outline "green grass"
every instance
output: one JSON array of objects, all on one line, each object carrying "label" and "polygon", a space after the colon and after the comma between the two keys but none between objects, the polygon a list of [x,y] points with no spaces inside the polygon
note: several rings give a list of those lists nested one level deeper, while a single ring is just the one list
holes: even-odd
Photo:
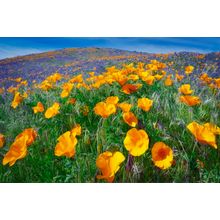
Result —
[{"label": "green grass", "polygon": [[[17,135],[27,128],[31,127],[36,129],[38,133],[37,140],[28,148],[29,154],[23,159],[17,161],[13,167],[0,165],[0,182],[106,182],[103,180],[97,180],[96,176],[98,172],[95,162],[98,155],[107,150],[119,150],[125,155],[126,159],[117,173],[114,182],[220,182],[220,151],[209,146],[205,146],[197,143],[191,133],[186,129],[187,124],[195,120],[200,123],[213,122],[220,127],[220,113],[219,108],[220,92],[214,94],[213,91],[206,86],[198,87],[196,82],[188,81],[191,79],[184,79],[181,83],[175,82],[173,86],[167,88],[163,84],[163,80],[155,82],[152,87],[140,81],[144,85],[137,92],[130,95],[122,93],[118,84],[108,85],[103,85],[100,89],[89,91],[85,89],[73,89],[70,96],[76,98],[77,102],[73,105],[66,103],[67,99],[60,98],[61,88],[52,89],[48,92],[44,92],[37,89],[15,109],[10,106],[13,96],[8,94],[0,103],[0,133],[4,134],[6,138],[6,145],[0,149],[0,161],[8,150]],[[112,115],[108,119],[103,119],[99,116],[95,115],[93,109],[97,102],[104,101],[107,97],[113,95],[119,97],[120,102],[128,102],[134,105],[131,110],[134,113],[142,124],[149,137],[150,141],[149,148],[145,154],[139,157],[134,158],[134,167],[129,172],[125,169],[127,161],[128,153],[123,144],[127,131],[131,128],[123,121],[121,111],[118,109],[116,114]],[[78,122],[82,128],[82,135],[77,137],[78,141],[76,148],[76,154],[73,159],[62,157],[56,157],[53,152],[57,142],[57,138],[66,131],[70,130]],[[174,153],[175,164],[169,169],[164,171],[155,167],[151,158],[151,148],[156,141],[163,141],[173,149]],[[194,90],[194,94],[200,97],[202,101],[201,105],[193,107],[187,106],[179,102],[178,86],[189,82]],[[33,114],[32,109],[40,100],[47,109],[55,100],[61,104],[60,114],[50,119],[46,119],[43,113]],[[146,97],[154,100],[153,106],[149,112],[144,112],[137,107],[137,98]],[[86,104],[89,108],[89,112],[87,116],[83,115],[83,108]],[[197,158],[204,163],[204,168],[198,168]],[[217,145],[220,146],[220,138],[217,136]]]}]

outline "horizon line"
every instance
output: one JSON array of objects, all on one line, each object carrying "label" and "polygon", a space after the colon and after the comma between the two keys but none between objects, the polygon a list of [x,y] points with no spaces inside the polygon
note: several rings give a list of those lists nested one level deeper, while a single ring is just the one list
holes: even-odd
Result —
[{"label": "horizon line", "polygon": [[50,52],[60,51],[68,49],[87,49],[91,48],[102,49],[110,49],[124,51],[139,53],[154,54],[166,54],[183,53],[189,53],[202,54],[219,53],[220,53],[220,51],[210,51],[204,52],[189,50],[184,50],[165,52],[148,52],[143,50],[143,51],[136,49],[138,50],[128,49],[123,49],[111,47],[95,47],[87,46],[89,47],[84,46],[86,47],[65,47],[58,49],[54,49],[44,50],[37,52],[33,53],[29,53],[18,55],[6,57],[4,58],[0,58],[0,61],[8,59],[14,59],[19,57],[23,57],[47,53]]}]

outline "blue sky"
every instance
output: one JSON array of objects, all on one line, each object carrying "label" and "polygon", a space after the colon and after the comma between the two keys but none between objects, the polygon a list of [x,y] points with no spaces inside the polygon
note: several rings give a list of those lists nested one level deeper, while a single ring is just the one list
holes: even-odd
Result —
[{"label": "blue sky", "polygon": [[115,48],[133,51],[138,51],[154,53],[164,53],[171,52],[188,51],[205,53],[217,51],[220,51],[220,38],[213,38],[209,37],[203,38],[195,37],[197,38],[189,37],[188,38],[182,37],[167,37],[165,38],[161,37],[135,38],[120,37],[92,38],[74,38],[40,37],[42,38],[36,37],[22,37],[18,38],[10,37],[0,38],[0,59],[22,55],[60,49],[74,47],[96,47]]}]

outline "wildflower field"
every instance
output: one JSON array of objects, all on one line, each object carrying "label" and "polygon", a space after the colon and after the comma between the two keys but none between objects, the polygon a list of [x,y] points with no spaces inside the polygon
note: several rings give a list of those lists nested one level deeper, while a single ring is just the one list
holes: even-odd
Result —
[{"label": "wildflower field", "polygon": [[0,182],[115,182],[220,182],[220,53],[201,54],[191,53],[150,54],[109,49],[91,48],[84,49],[69,49],[0,60]]}]

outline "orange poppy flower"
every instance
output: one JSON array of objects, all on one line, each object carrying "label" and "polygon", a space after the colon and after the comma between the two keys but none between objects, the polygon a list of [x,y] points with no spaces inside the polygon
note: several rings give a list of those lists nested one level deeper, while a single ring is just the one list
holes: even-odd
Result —
[{"label": "orange poppy flower", "polygon": [[90,72],[87,74],[91,77],[93,77],[95,74],[95,72]]},{"label": "orange poppy flower", "polygon": [[131,104],[124,102],[123,103],[119,103],[117,106],[124,112],[129,112],[132,106]]},{"label": "orange poppy flower", "polygon": [[143,77],[142,79],[146,84],[151,85],[152,85],[155,79],[155,77],[151,75],[150,75],[146,77]]},{"label": "orange poppy flower", "polygon": [[68,81],[71,83],[82,83],[83,82],[83,78],[82,74],[78,74],[80,75],[75,76],[71,79]]},{"label": "orange poppy flower", "polygon": [[189,130],[194,136],[197,141],[203,144],[207,144],[217,149],[216,139],[215,134],[212,129],[209,125],[204,126],[199,124],[195,122],[193,122],[189,124],[188,123],[187,127]]},{"label": "orange poppy flower", "polygon": [[32,128],[28,128],[26,129],[18,135],[16,136],[15,140],[16,140],[23,136],[27,136],[28,138],[26,143],[28,147],[29,146],[33,143],[37,136],[37,132]]},{"label": "orange poppy flower", "polygon": [[67,83],[63,84],[63,91],[62,91],[60,96],[62,97],[60,98],[64,98],[68,96],[69,96],[69,95],[73,88],[73,84],[71,83]]},{"label": "orange poppy flower", "polygon": [[218,78],[214,80],[217,87],[218,88],[220,88],[220,78]]},{"label": "orange poppy flower", "polygon": [[117,75],[116,80],[122,87],[128,80],[127,76],[123,75]]},{"label": "orange poppy flower", "polygon": [[155,74],[157,75],[154,75],[154,78],[157,80],[161,80],[164,76],[159,74]]},{"label": "orange poppy flower", "polygon": [[65,156],[70,158],[74,156],[75,154],[75,147],[78,141],[77,141],[76,137],[76,133],[74,132],[67,131],[58,138],[58,142],[55,148],[55,155],[58,156]]},{"label": "orange poppy flower", "polygon": [[205,82],[208,82],[209,80],[208,81],[209,77],[207,73],[202,73],[200,77],[200,81],[201,80]]},{"label": "orange poppy flower", "polygon": [[135,115],[131,112],[124,112],[123,115],[123,119],[125,122],[126,123],[130,126],[132,127],[136,127],[136,126],[138,122],[138,120]]},{"label": "orange poppy flower", "polygon": [[74,134],[76,135],[74,136],[78,136],[81,135],[82,130],[80,124],[76,124],[72,130],[70,131]]},{"label": "orange poppy flower", "polygon": [[179,75],[178,73],[174,76],[176,76],[176,78],[179,82],[183,80],[182,79],[185,77],[183,75]]},{"label": "orange poppy flower", "polygon": [[20,77],[13,80],[18,83],[22,81],[22,78]]},{"label": "orange poppy flower", "polygon": [[28,84],[27,80],[23,80],[25,81],[20,82],[20,86],[21,85],[27,86]]},{"label": "orange poppy flower", "polygon": [[146,152],[149,146],[149,139],[148,135],[145,131],[141,129],[139,130],[135,128],[133,128],[128,131],[126,136],[124,140],[124,145],[125,147],[129,152],[132,156],[140,156]]},{"label": "orange poppy flower", "polygon": [[139,76],[135,74],[131,74],[128,76],[128,80],[130,80],[137,81],[139,78]]},{"label": "orange poppy flower", "polygon": [[52,88],[53,88],[53,84],[47,80],[44,80],[39,86],[39,88],[45,91],[47,91]]},{"label": "orange poppy flower", "polygon": [[14,141],[14,142],[11,146],[9,150],[4,157],[2,164],[5,165],[9,163],[9,167],[10,166],[14,165],[17,160],[24,158],[27,154],[27,142],[28,138],[27,136],[23,136]]},{"label": "orange poppy flower", "polygon": [[38,113],[39,112],[43,112],[44,111],[44,107],[42,103],[40,102],[39,102],[36,104],[38,105],[32,108],[34,112],[34,114]]},{"label": "orange poppy flower", "polygon": [[75,104],[76,100],[76,98],[70,98],[68,101],[69,104]]},{"label": "orange poppy flower", "polygon": [[19,92],[15,92],[14,98],[11,104],[11,105],[14,109],[17,108],[18,105],[22,102],[23,98],[20,94]]},{"label": "orange poppy flower", "polygon": [[5,88],[0,88],[0,94],[3,94],[5,90],[3,89]]},{"label": "orange poppy flower", "polygon": [[194,69],[194,67],[192,66],[186,66],[185,69],[185,74],[188,75],[192,73]]},{"label": "orange poppy flower", "polygon": [[37,134],[35,130],[31,128],[27,128],[29,129],[26,129],[15,138],[15,140],[11,146],[9,150],[5,155],[3,161],[3,165],[5,165],[9,163],[9,167],[10,166],[14,165],[17,160],[24,158],[27,154],[27,147],[31,145],[34,141],[36,138]]},{"label": "orange poppy flower", "polygon": [[28,98],[28,93],[26,92],[24,92],[22,96],[24,99]]},{"label": "orange poppy flower", "polygon": [[122,88],[122,92],[124,92],[126,94],[130,94],[135,92],[143,85],[141,84],[125,84]]},{"label": "orange poppy flower", "polygon": [[186,84],[182,85],[179,89],[179,93],[180,92],[185,95],[191,95],[193,92],[194,91],[190,89],[190,84]]},{"label": "orange poppy flower", "polygon": [[146,71],[142,72],[139,72],[139,75],[144,82],[144,80],[145,78],[151,74],[151,71]]},{"label": "orange poppy flower", "polygon": [[46,80],[48,80],[50,82],[55,83],[60,80],[62,79],[62,75],[59,73],[55,73],[51,75],[46,78]]},{"label": "orange poppy flower", "polygon": [[4,135],[0,133],[0,148],[2,148],[4,146],[5,142],[5,136]]},{"label": "orange poppy flower", "polygon": [[158,70],[158,69],[157,65],[153,64],[147,64],[146,68],[147,66],[147,69],[154,70]]},{"label": "orange poppy flower", "polygon": [[110,115],[115,113],[116,111],[116,106],[113,104],[103,102],[99,102],[99,104],[98,102],[94,108],[95,114],[99,115],[104,118],[106,118],[110,116]]},{"label": "orange poppy flower", "polygon": [[139,98],[138,101],[138,107],[145,111],[149,111],[153,103],[153,102],[154,101],[147,98]]},{"label": "orange poppy flower", "polygon": [[179,98],[181,102],[182,102],[189,106],[194,106],[200,104],[201,102],[200,98],[196,96],[190,96],[186,95],[184,96],[180,96],[180,98]]},{"label": "orange poppy flower", "polygon": [[172,165],[173,161],[173,152],[171,148],[164,143],[162,142],[158,142],[154,144],[152,150],[152,158],[155,166],[159,167],[161,169],[167,169]]},{"label": "orange poppy flower", "polygon": [[214,124],[210,123],[205,123],[204,126],[205,127],[209,130],[216,135],[220,135],[220,128]]},{"label": "orange poppy flower", "polygon": [[105,102],[109,104],[113,104],[116,105],[118,103],[119,99],[117,96],[111,96],[107,98]]},{"label": "orange poppy flower", "polygon": [[60,106],[59,103],[55,102],[52,106],[47,109],[45,113],[45,117],[48,119],[53,117],[59,113]]},{"label": "orange poppy flower", "polygon": [[109,151],[103,152],[105,153],[100,154],[96,160],[96,165],[101,171],[102,175],[97,175],[97,178],[100,179],[105,179],[109,182],[113,182],[115,175],[118,171],[120,169],[120,165],[125,159],[124,155],[121,152],[117,151],[113,153]]},{"label": "orange poppy flower", "polygon": [[164,82],[165,86],[172,86],[173,84],[173,80],[171,79],[171,75],[168,75],[165,81]]},{"label": "orange poppy flower", "polygon": [[18,88],[16,87],[11,87],[13,86],[10,87],[6,90],[10,93],[14,93],[17,92]]}]

